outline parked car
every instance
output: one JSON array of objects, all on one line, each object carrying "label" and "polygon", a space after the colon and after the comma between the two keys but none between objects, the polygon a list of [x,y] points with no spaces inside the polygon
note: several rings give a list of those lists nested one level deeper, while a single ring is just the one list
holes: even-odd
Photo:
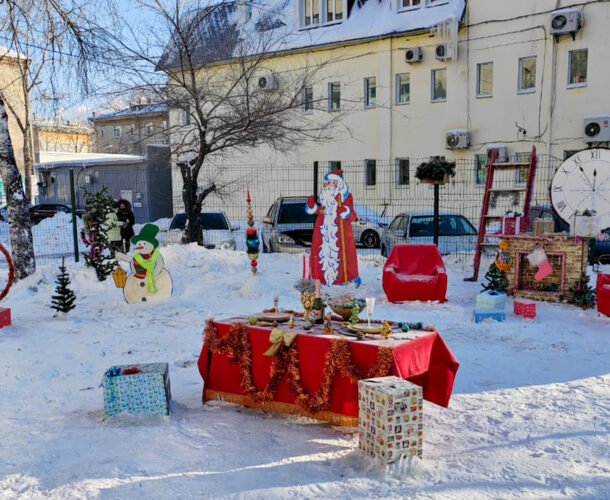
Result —
[{"label": "parked car", "polygon": [[[271,207],[263,220],[262,239],[264,252],[302,252],[304,248],[309,247],[311,243],[316,215],[309,215],[305,209],[308,197],[281,197]],[[370,208],[363,205],[353,205],[357,220],[352,223],[352,227],[356,244],[368,248],[374,248],[379,247],[380,237],[383,227],[389,223],[389,218],[380,215]]]},{"label": "parked car", "polygon": [[[200,221],[203,231],[203,244],[206,248],[211,249],[235,250],[236,246],[235,242],[234,233],[240,229],[239,224],[230,224],[228,219],[223,211],[205,211],[200,213]],[[166,245],[180,242],[186,225],[186,213],[177,213],[174,216],[167,231],[162,237],[164,246]]]},{"label": "parked car", "polygon": [[593,239],[589,241],[589,262],[594,265],[599,264],[610,264],[610,228],[607,228],[602,231],[606,239]]},{"label": "parked car", "polygon": [[[394,245],[400,243],[429,244],[433,243],[434,229],[434,215],[432,211],[415,211],[410,213],[406,212],[397,215],[383,232],[381,236],[381,252],[383,256],[388,257]],[[441,254],[469,252],[475,250],[477,238],[477,231],[474,225],[464,216],[455,212],[441,211],[439,215],[439,233],[438,248]]]},{"label": "parked car", "polygon": [[[55,204],[48,203],[44,204],[40,204],[29,207],[29,210],[31,221],[33,225],[37,224],[44,219],[52,217],[59,213],[67,213],[71,215],[72,211],[71,207],[65,204]],[[81,209],[77,209],[75,214],[79,217],[82,217],[84,211]]]}]

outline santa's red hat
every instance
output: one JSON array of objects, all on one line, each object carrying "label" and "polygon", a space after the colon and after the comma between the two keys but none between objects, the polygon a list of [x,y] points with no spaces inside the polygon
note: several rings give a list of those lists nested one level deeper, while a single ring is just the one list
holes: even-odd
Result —
[{"label": "santa's red hat", "polygon": [[343,174],[342,170],[338,169],[336,169],[327,173],[324,178],[326,180],[343,180]]}]

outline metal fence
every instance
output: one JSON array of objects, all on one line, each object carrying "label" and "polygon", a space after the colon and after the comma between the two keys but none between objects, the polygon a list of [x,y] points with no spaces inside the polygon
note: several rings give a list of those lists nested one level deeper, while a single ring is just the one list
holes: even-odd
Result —
[{"label": "metal fence", "polygon": [[[332,169],[341,168],[354,200],[357,213],[373,221],[373,226],[381,238],[385,226],[375,225],[375,221],[385,224],[399,214],[419,211],[424,215],[433,213],[433,187],[422,183],[414,177],[417,166],[429,158],[410,158],[393,161],[338,162],[303,165],[238,165],[214,164],[206,165],[198,181],[202,188],[213,182],[220,189],[205,199],[203,210],[223,210],[231,222],[241,228],[234,234],[237,250],[245,249],[246,207],[246,189],[250,190],[254,218],[261,229],[263,218],[277,198],[288,196],[308,196],[314,193],[314,185],[320,191],[325,173]],[[117,199],[126,197],[132,203],[137,223],[156,222],[162,229],[162,239],[173,215],[183,211],[182,183],[178,169],[173,169],[171,176],[151,175],[145,171],[123,170],[117,166],[99,173],[94,167],[81,168],[76,166],[62,170],[38,172],[38,202],[58,204],[58,214],[52,217],[43,217],[55,213],[53,208],[44,212],[32,207],[34,244],[37,261],[42,263],[61,256],[75,256],[71,213],[67,213],[71,204],[70,169],[73,177],[76,206],[80,210],[84,209],[83,188],[95,191],[107,186],[111,195]],[[440,188],[440,211],[461,214],[478,227],[485,186],[485,160],[456,160],[456,176]],[[512,158],[516,162],[523,161],[523,167],[496,171],[490,207],[490,215],[502,215],[509,211],[522,212],[528,158]],[[532,207],[544,208],[551,215],[549,188],[553,174],[561,162],[553,157],[539,156],[533,192]],[[472,262],[472,248],[460,247],[454,251],[457,259],[467,263]],[[10,247],[7,222],[0,223],[0,243]],[[380,254],[380,247],[369,248],[361,246],[358,251],[365,255]],[[433,237],[422,234],[418,242],[431,242]],[[86,250],[80,239],[77,243],[80,252]],[[81,219],[77,218],[77,234],[81,226]]]}]

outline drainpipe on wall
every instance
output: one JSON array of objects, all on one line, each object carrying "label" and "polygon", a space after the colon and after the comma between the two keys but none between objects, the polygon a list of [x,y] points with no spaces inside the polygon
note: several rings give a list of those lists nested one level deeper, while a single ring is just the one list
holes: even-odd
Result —
[{"label": "drainpipe on wall", "polygon": [[555,37],[551,35],[551,67],[549,100],[548,121],[548,128],[546,144],[546,154],[550,156],[551,154],[552,123],[555,92]]}]

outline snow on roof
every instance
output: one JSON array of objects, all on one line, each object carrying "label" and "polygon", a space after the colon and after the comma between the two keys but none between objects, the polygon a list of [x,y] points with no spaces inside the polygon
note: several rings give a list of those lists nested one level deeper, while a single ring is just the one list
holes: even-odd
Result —
[{"label": "snow on roof", "polygon": [[27,59],[27,57],[18,53],[18,52],[3,46],[0,46],[0,59],[4,57],[16,59]]},{"label": "snow on roof", "polygon": [[[418,9],[398,12],[396,8],[396,0],[385,0],[373,1],[361,0],[344,2],[347,19],[340,23],[318,26],[308,29],[301,29],[299,15],[294,0],[268,0],[264,2],[259,0],[252,3],[251,18],[243,24],[239,24],[239,6],[234,2],[227,2],[189,13],[182,21],[184,31],[192,31],[192,52],[196,63],[225,60],[236,56],[235,50],[241,40],[253,40],[252,54],[263,45],[257,42],[264,38],[265,52],[271,53],[324,45],[429,29],[451,18],[461,19],[465,6],[465,0],[451,0],[439,5],[425,5]],[[180,43],[172,44],[170,39],[157,67],[175,68],[180,65]]]},{"label": "snow on roof", "polygon": [[141,156],[121,154],[106,154],[84,153],[48,153],[46,157],[41,153],[39,162],[34,165],[34,170],[45,170],[71,166],[78,167],[99,166],[115,164],[134,163],[140,163],[146,160],[146,156]]},{"label": "snow on roof", "polygon": [[134,105],[128,108],[108,113],[96,115],[89,118],[93,121],[103,119],[115,118],[125,116],[148,114],[166,113],[168,110],[167,104],[162,103],[156,104]]}]

